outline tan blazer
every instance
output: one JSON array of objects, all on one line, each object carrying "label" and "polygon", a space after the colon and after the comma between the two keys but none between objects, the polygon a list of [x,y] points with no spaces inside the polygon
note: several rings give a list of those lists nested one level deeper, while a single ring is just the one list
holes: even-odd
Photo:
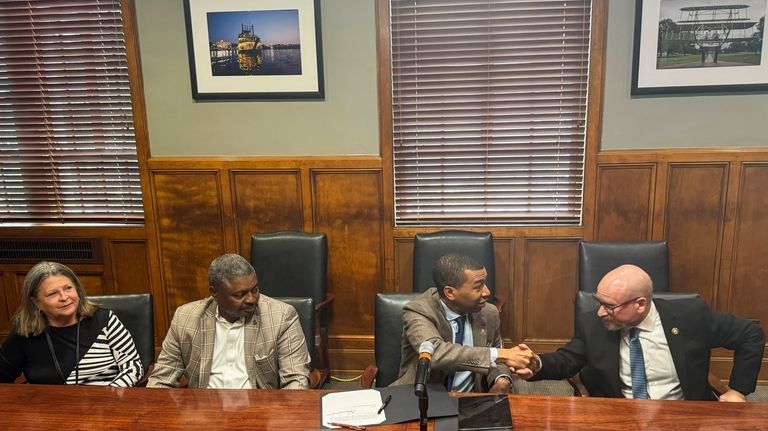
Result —
[{"label": "tan blazer", "polygon": [[498,310],[491,304],[487,304],[479,313],[470,313],[469,318],[472,328],[474,347],[463,346],[452,343],[453,330],[445,315],[437,289],[430,288],[416,299],[405,305],[403,315],[404,330],[401,351],[401,362],[398,379],[391,385],[413,384],[415,379],[419,348],[422,342],[429,340],[435,346],[429,380],[432,383],[444,384],[446,377],[457,371],[474,371],[474,387],[476,392],[487,391],[500,374],[510,375],[509,369],[505,365],[491,366],[490,357],[490,347],[503,348],[500,332],[500,320]]},{"label": "tan blazer", "polygon": [[[261,294],[257,304],[257,309],[250,321],[246,322],[244,337],[244,350],[247,372],[252,388],[306,389],[309,385],[310,359],[297,313],[292,306]],[[158,358],[148,382],[148,387],[177,387],[181,376],[186,375],[191,388],[208,387],[214,347],[216,302],[212,296],[201,300],[182,305],[176,310]]]}]

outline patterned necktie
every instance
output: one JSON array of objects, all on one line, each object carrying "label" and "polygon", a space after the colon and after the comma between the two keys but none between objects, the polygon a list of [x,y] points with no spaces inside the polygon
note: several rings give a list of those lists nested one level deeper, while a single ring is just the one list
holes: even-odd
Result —
[{"label": "patterned necktie", "polygon": [[635,327],[630,329],[629,336],[629,351],[632,387],[633,399],[648,399],[647,382],[643,354],[639,336],[639,329]]},{"label": "patterned necktie", "polygon": [[[463,345],[464,337],[466,316],[463,315],[453,319],[457,324],[457,328],[455,332],[455,338],[454,343],[459,345]],[[452,391],[453,382],[455,373],[452,373],[447,376],[446,383],[446,387],[448,391]]]}]

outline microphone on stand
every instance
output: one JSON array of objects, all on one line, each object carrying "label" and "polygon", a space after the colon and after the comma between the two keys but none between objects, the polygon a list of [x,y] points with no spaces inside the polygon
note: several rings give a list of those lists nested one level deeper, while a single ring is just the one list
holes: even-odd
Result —
[{"label": "microphone on stand", "polygon": [[422,398],[427,396],[427,388],[426,386],[429,378],[430,366],[434,350],[434,346],[431,341],[425,341],[420,345],[419,352],[419,357],[414,386],[415,396]]}]

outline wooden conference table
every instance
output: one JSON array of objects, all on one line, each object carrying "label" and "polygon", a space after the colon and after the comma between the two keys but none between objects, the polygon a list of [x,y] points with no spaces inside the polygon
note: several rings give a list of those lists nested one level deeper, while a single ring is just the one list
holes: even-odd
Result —
[{"label": "wooden conference table", "polygon": [[[328,391],[308,390],[304,391],[181,389],[80,387],[19,384],[0,384],[0,430],[76,429],[106,430],[110,429],[217,430],[232,429],[255,430],[320,430],[320,397]],[[758,403],[737,404],[729,403],[685,401],[639,401],[619,399],[510,395],[514,430],[629,430],[640,429],[677,430],[768,430],[768,404]],[[369,426],[370,431],[418,430],[418,421],[404,424]]]}]

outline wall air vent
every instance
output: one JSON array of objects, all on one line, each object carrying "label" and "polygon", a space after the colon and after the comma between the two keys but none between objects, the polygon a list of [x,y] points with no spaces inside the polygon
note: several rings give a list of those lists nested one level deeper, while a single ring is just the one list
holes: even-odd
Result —
[{"label": "wall air vent", "polygon": [[93,263],[97,264],[103,262],[101,246],[101,241],[97,239],[68,238],[58,239],[16,239],[0,238],[0,263],[4,264],[23,263],[36,263],[40,261],[54,261],[62,263]]}]

